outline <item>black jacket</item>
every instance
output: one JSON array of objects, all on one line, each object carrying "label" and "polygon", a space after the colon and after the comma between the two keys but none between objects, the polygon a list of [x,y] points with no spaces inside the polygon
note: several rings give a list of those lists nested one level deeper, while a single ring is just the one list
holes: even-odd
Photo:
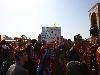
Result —
[{"label": "black jacket", "polygon": [[80,63],[80,58],[78,50],[75,48],[73,47],[69,50],[68,55],[68,61],[79,61]]},{"label": "black jacket", "polygon": [[0,67],[0,75],[6,75],[8,70],[10,67],[10,66],[14,64],[14,62],[12,60],[8,59],[5,61],[4,61]]}]

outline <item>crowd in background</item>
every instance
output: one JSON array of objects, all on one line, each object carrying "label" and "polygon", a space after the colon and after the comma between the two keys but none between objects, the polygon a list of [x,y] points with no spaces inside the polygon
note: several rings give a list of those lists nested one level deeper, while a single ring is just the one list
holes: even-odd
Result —
[{"label": "crowd in background", "polygon": [[[28,41],[23,40],[13,41],[8,42],[4,40],[1,41],[0,46],[0,75],[34,75],[48,75],[46,74],[54,75],[89,75],[89,74],[94,68],[95,72],[95,75],[98,75],[99,69],[98,61],[96,55],[97,48],[99,47],[100,43],[97,39],[95,42],[83,41],[81,39],[77,39],[73,42],[69,39],[70,40],[65,39],[64,38],[62,42],[55,41],[53,42],[42,41],[38,41],[35,39],[31,40],[26,40]],[[82,67],[82,71],[81,69],[77,69],[77,73],[75,74],[74,71],[75,69],[70,70],[72,69],[71,68],[70,64],[75,64],[74,66],[74,68],[80,68],[80,66],[78,67],[79,63],[77,63],[80,62],[85,66],[81,66]],[[79,61],[77,62],[71,62],[72,61]],[[26,52],[26,53],[24,56],[23,54]],[[17,71],[20,69],[22,71]],[[76,65],[78,66],[75,67],[75,65]],[[14,64],[15,63],[16,63],[18,64]],[[66,67],[67,64],[67,69]],[[11,66],[12,64],[13,66]],[[16,68],[15,66],[16,65]],[[18,73],[19,72],[21,73]],[[79,71],[79,74],[78,73]],[[71,74],[72,73],[74,74]]]}]

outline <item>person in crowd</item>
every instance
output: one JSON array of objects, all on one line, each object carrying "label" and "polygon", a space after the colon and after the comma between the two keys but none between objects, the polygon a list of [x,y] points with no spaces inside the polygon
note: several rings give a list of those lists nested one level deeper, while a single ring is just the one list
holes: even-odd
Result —
[{"label": "person in crowd", "polygon": [[7,75],[28,75],[27,71],[26,70],[23,66],[24,65],[27,60],[28,62],[28,56],[25,50],[16,50],[15,55],[15,57],[17,61],[15,64],[11,65],[9,69],[8,70]]},{"label": "person in crowd", "polygon": [[1,65],[4,59],[3,58],[3,50],[0,46],[0,65]]},{"label": "person in crowd", "polygon": [[[97,65],[95,65],[98,68],[96,69],[97,71],[96,71],[96,74],[100,75],[100,43],[99,43],[99,47],[97,48],[97,50],[96,50],[96,62],[98,62],[96,63]],[[97,69],[98,69],[98,70]]]},{"label": "person in crowd", "polygon": [[40,66],[40,72],[39,70],[40,74],[41,75],[55,75],[55,70],[56,72],[55,66],[56,68],[55,59],[55,48],[53,48],[53,44],[50,44],[53,42],[48,42],[47,45],[48,46],[44,49],[45,53],[43,54],[40,62],[41,62],[39,68]]},{"label": "person in crowd", "polygon": [[24,43],[22,39],[18,40],[18,41],[15,48],[18,50],[21,49],[19,50],[24,49],[24,47],[24,45],[23,47]]},{"label": "person in crowd", "polygon": [[2,62],[7,60],[7,54],[10,50],[9,46],[6,45],[6,41],[4,40],[1,41],[0,52],[0,60],[1,58],[0,62],[2,63]]},{"label": "person in crowd", "polygon": [[64,66],[65,65],[67,64],[64,62],[64,54],[61,54],[59,58],[59,75],[62,75],[60,74],[65,75],[66,72]]},{"label": "person in crowd", "polygon": [[2,47],[2,48],[6,50],[10,50],[9,46],[5,45],[7,44],[5,40],[3,40],[1,41]]},{"label": "person in crowd", "polygon": [[94,45],[93,46],[93,51],[91,48],[92,54],[91,52],[90,63],[90,70],[92,70],[94,68],[96,70],[95,75],[97,75],[99,70],[98,65],[98,63],[96,59],[97,59],[96,53],[99,46],[99,41],[96,41]]},{"label": "person in crowd", "polygon": [[34,39],[30,42],[32,42],[28,47],[27,45],[27,50],[26,48],[28,55],[28,59],[29,59],[27,63],[28,65],[29,66],[25,66],[28,67],[29,71],[29,75],[37,75],[37,71],[38,63],[38,50],[41,48],[38,48],[37,41],[38,40]]},{"label": "person in crowd", "polygon": [[71,62],[67,63],[66,68],[67,72],[66,75],[89,75],[89,72],[85,70],[86,68],[87,67],[83,67],[85,66],[81,63],[77,61],[69,61]]},{"label": "person in crowd", "polygon": [[79,53],[75,46],[74,46],[69,50],[68,55],[68,61],[80,61],[78,62],[82,61],[80,59]]},{"label": "person in crowd", "polygon": [[79,35],[75,38],[74,39],[74,44],[70,50],[69,49],[68,56],[68,61],[77,61],[81,62],[81,59],[79,55],[79,48],[82,44],[82,39],[80,35]]},{"label": "person in crowd", "polygon": [[8,53],[8,59],[2,63],[1,67],[0,68],[0,75],[6,75],[8,70],[12,64],[13,65],[15,62],[14,63],[15,59],[15,52],[11,51]]},{"label": "person in crowd", "polygon": [[67,58],[67,54],[65,52],[63,62],[64,66],[65,74],[66,72],[66,66],[68,62]]}]

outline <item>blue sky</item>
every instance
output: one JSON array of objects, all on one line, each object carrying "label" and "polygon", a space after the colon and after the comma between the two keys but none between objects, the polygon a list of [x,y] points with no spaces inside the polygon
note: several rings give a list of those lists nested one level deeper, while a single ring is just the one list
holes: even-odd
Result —
[{"label": "blue sky", "polygon": [[75,34],[81,34],[83,38],[88,38],[89,36],[89,29],[90,25],[89,16],[88,10],[97,3],[100,3],[100,0],[0,0],[0,34],[5,34],[12,37],[16,37],[14,36],[20,37],[22,35],[26,35],[27,37],[36,38],[37,38],[38,34],[40,34],[43,26],[48,27],[53,27],[53,25],[56,21],[57,27],[61,27],[61,35],[65,38],[69,39],[69,38],[73,40]]}]

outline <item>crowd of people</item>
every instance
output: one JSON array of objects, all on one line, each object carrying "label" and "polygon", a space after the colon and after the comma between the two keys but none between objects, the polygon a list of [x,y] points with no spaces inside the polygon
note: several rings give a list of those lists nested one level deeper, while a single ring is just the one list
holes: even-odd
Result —
[{"label": "crowd of people", "polygon": [[0,46],[0,75],[90,75],[90,72],[93,70],[95,70],[95,75],[99,75],[99,60],[97,54],[97,53],[99,49],[100,42],[97,39],[95,42],[91,42],[87,41],[88,40],[83,41],[77,38],[77,39],[73,40],[75,41],[73,42],[69,39],[70,40],[65,39],[61,42],[56,41],[50,42],[42,40],[43,41],[38,41],[35,39],[31,40],[27,40],[27,41],[21,39],[16,41],[12,41],[8,42],[4,40],[1,41]]}]

